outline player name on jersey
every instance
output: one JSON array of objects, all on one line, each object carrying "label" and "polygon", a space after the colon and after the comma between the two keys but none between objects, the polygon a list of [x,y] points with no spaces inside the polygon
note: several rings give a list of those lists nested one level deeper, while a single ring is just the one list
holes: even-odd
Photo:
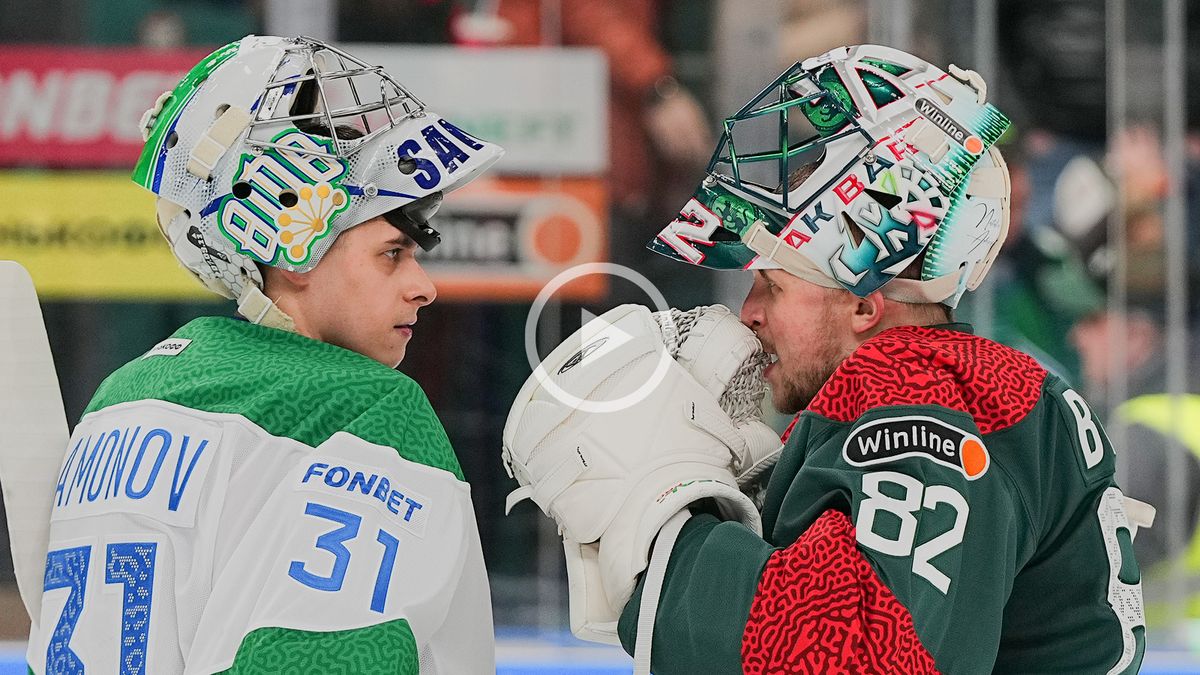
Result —
[{"label": "player name on jersey", "polygon": [[182,423],[150,418],[138,421],[116,420],[107,424],[93,418],[81,424],[72,438],[61,469],[55,492],[53,519],[58,520],[117,512],[137,513],[177,526],[191,527],[194,523],[196,508],[204,481],[220,438],[220,427],[190,420]]},{"label": "player name on jersey", "polygon": [[900,416],[871,421],[858,428],[848,436],[843,447],[845,460],[854,466],[866,466],[896,461],[910,457],[922,457],[956,468],[969,479],[974,480],[985,473],[990,463],[988,452],[979,437],[934,418],[923,416]]}]

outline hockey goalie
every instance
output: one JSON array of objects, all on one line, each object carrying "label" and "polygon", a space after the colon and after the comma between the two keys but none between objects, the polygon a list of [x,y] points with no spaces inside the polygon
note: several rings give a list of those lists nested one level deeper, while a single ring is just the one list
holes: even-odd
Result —
[{"label": "hockey goalie", "polygon": [[413,253],[436,246],[440,236],[430,221],[444,194],[475,178],[502,153],[437,115],[386,73],[330,45],[312,39],[250,36],[217,50],[194,67],[142,120],[146,143],[133,179],[157,196],[157,220],[176,258],[207,288],[237,302],[239,316],[198,318],[103,381],[68,441],[59,403],[57,443],[42,443],[42,457],[17,456],[5,438],[0,476],[17,546],[20,587],[33,621],[26,659],[32,673],[483,673],[495,671],[490,595],[469,491],[446,434],[419,385],[394,369],[404,357],[420,311],[437,293]]},{"label": "hockey goalie", "polygon": [[[1009,176],[995,143],[1009,121],[991,105],[981,76],[952,66],[946,71],[896,49],[867,45],[838,49],[792,66],[728,120],[707,174],[694,196],[648,246],[673,259],[717,269],[748,270],[754,281],[737,318],[717,307],[686,318],[632,307],[614,309],[546,359],[522,389],[506,425],[503,453],[520,485],[514,498],[529,497],[560,525],[567,559],[572,627],[583,638],[620,643],[635,656],[636,671],[664,675],[706,673],[1133,673],[1140,667],[1145,642],[1140,575],[1130,542],[1138,524],[1148,525],[1153,509],[1124,497],[1114,480],[1114,451],[1086,400],[1029,356],[980,337],[951,314],[963,294],[979,286],[1004,239],[1008,224]],[[744,405],[759,368],[778,411],[798,414],[780,452]],[[656,377],[660,381],[634,404],[588,410],[579,405],[628,397]],[[774,461],[760,512],[752,502],[756,475]],[[778,134],[764,144],[754,127]]]}]

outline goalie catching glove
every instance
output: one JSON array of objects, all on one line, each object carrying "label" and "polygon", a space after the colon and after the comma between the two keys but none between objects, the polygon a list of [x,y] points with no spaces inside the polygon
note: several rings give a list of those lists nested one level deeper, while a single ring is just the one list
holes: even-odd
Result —
[{"label": "goalie catching glove", "polygon": [[750,483],[774,462],[781,448],[779,437],[758,418],[764,391],[761,372],[766,361],[757,338],[723,306],[653,314],[645,307],[623,304],[588,323],[552,352],[524,384],[509,414],[503,434],[503,457],[507,470],[522,486],[509,496],[507,507],[529,497],[559,524],[567,559],[572,631],[583,639],[617,644],[616,623],[646,565],[651,545],[667,521],[697,500],[711,498],[725,518],[740,521],[761,535],[760,514],[739,487],[739,481]]}]

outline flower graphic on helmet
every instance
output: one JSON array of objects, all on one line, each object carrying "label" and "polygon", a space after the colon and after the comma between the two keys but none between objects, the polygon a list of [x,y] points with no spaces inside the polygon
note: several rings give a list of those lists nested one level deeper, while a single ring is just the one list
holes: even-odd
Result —
[{"label": "flower graphic on helmet", "polygon": [[276,216],[275,223],[278,229],[278,238],[285,256],[291,263],[300,264],[307,260],[315,243],[329,232],[332,218],[347,206],[349,201],[346,192],[325,182],[314,185],[301,187],[296,193],[297,201]]},{"label": "flower graphic on helmet", "polygon": [[336,237],[335,218],[351,206],[349,194],[341,185],[349,166],[346,160],[329,156],[334,148],[332,140],[305,134],[292,127],[271,138],[273,147],[263,152],[243,152],[237,173],[233,176],[230,193],[220,198],[217,208],[217,224],[222,234],[235,244],[238,251],[265,265],[302,266],[312,261],[317,242],[328,236]]}]

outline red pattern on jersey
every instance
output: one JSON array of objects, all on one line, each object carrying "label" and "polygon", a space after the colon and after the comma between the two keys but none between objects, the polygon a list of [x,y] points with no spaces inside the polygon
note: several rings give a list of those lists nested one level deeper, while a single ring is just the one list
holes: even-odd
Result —
[{"label": "red pattern on jersey", "polygon": [[926,327],[905,326],[887,330],[861,345],[833,374],[807,408],[834,421],[852,422],[874,407],[901,405],[938,405],[971,414],[981,433],[986,434],[1012,426],[1024,418],[1037,403],[1046,372],[1032,357],[984,338],[952,330]]},{"label": "red pattern on jersey", "polygon": [[781,436],[781,441],[786,444],[788,440],[800,418],[800,415],[795,415]]},{"label": "red pattern on jersey", "polygon": [[742,664],[746,675],[782,673],[877,673],[920,674],[937,672],[934,660],[917,637],[912,617],[857,549],[854,528],[846,514],[831,509],[822,514],[794,544],[771,555],[758,587],[742,639]]}]

